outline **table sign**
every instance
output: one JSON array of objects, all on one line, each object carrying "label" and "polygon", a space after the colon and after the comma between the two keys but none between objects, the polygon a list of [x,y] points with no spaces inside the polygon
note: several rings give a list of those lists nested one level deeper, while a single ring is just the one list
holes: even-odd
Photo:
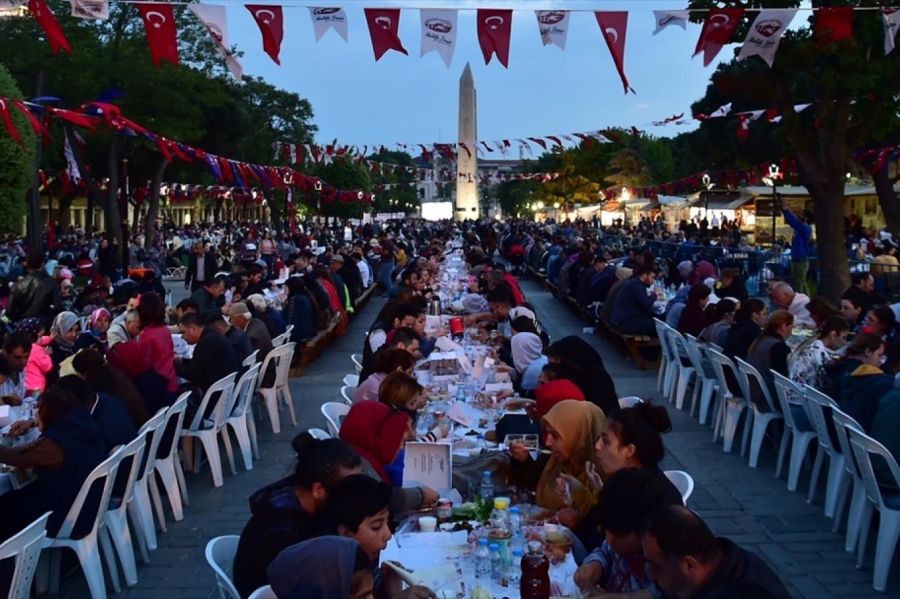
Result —
[{"label": "table sign", "polygon": [[450,406],[447,412],[447,417],[466,428],[473,428],[477,420],[475,415],[469,410],[467,408],[466,404],[459,402],[453,402]]},{"label": "table sign", "polygon": [[411,442],[406,444],[406,451],[404,460],[403,481],[403,487],[428,487],[442,493],[452,489],[452,449],[449,444],[441,443],[429,443]]},{"label": "table sign", "polygon": [[441,325],[441,316],[430,315],[426,315],[425,333],[433,333],[440,329]]},{"label": "table sign", "polygon": [[458,344],[448,337],[439,337],[436,342],[436,348],[444,352],[448,352],[452,351],[459,352],[464,352],[462,346]]}]

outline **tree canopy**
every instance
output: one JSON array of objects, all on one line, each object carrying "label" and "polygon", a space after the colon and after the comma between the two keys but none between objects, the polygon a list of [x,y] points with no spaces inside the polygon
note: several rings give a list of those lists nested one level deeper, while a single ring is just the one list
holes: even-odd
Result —
[{"label": "tree canopy", "polygon": [[[17,110],[8,106],[14,125],[20,133],[21,145],[5,132],[0,133],[0,173],[0,233],[20,233],[21,224],[26,213],[25,197],[32,185],[35,167],[34,162],[35,134],[23,115]],[[0,96],[15,99],[25,99],[7,69],[0,65]]]}]

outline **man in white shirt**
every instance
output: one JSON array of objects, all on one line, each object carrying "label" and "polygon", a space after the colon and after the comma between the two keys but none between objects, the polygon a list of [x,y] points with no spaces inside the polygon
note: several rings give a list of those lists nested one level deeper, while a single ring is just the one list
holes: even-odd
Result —
[{"label": "man in white shirt", "polygon": [[773,287],[772,294],[772,300],[778,308],[789,311],[794,317],[794,326],[813,330],[817,328],[807,308],[810,299],[807,295],[795,293],[791,286],[785,282],[779,282]]},{"label": "man in white shirt", "polygon": [[[0,360],[4,360],[8,366],[9,374],[5,375],[5,379],[0,385],[0,403],[8,405],[20,405],[27,392],[25,375],[24,370],[28,362],[33,346],[31,339],[25,334],[21,332],[13,332],[5,337],[0,355]],[[42,348],[34,348],[35,351],[42,351]]]},{"label": "man in white shirt", "polygon": [[352,254],[352,258],[355,262],[360,273],[362,284],[364,289],[369,287],[372,282],[372,274],[368,264],[360,252],[355,252]]}]

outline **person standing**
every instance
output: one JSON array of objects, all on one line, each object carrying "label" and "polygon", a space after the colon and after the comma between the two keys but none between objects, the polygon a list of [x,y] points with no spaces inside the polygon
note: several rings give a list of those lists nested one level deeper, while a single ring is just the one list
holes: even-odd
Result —
[{"label": "person standing", "polygon": [[43,251],[39,249],[33,249],[28,252],[25,264],[27,275],[12,288],[6,313],[9,320],[14,322],[25,318],[36,317],[41,318],[45,322],[49,322],[62,308],[63,304],[59,286],[44,270],[45,261]]},{"label": "person standing", "polygon": [[199,241],[192,247],[193,251],[189,258],[187,270],[185,276],[185,290],[190,289],[191,293],[195,293],[196,291],[212,281],[216,273],[216,262],[214,254],[207,249],[207,245],[203,241]]},{"label": "person standing", "polygon": [[791,210],[785,207],[783,198],[779,197],[779,201],[785,220],[794,230],[791,246],[791,267],[792,287],[797,293],[808,294],[807,277],[809,269],[810,242],[813,228],[809,225],[812,221],[812,214],[805,209],[798,218]]}]

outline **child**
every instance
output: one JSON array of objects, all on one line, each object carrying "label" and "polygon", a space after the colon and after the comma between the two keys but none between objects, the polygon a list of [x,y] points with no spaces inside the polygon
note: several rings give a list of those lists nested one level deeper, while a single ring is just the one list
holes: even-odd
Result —
[{"label": "child", "polygon": [[54,337],[44,335],[44,327],[40,318],[33,317],[21,320],[15,324],[15,331],[24,333],[31,339],[33,344],[25,370],[26,379],[25,384],[25,390],[43,392],[47,386],[46,375],[53,370],[50,345]]}]

